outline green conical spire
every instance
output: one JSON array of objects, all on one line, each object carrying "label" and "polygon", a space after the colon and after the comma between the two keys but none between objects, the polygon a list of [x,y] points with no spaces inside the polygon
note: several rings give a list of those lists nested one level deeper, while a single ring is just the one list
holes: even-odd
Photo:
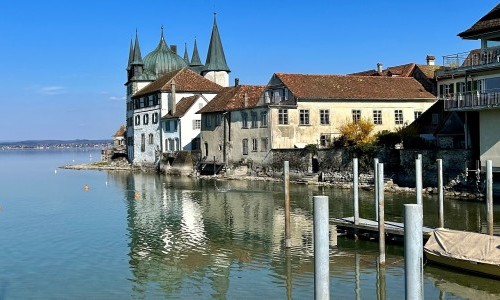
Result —
[{"label": "green conical spire", "polygon": [[131,63],[132,66],[132,64],[137,65],[143,65],[142,57],[140,49],[138,35],[136,30],[136,32],[135,43],[133,51],[133,59]]},{"label": "green conical spire", "polygon": [[185,46],[184,57],[183,57],[187,64],[189,65],[190,64],[187,48],[187,43],[185,43]]},{"label": "green conical spire", "polygon": [[190,66],[194,67],[195,66],[203,66],[203,64],[201,62],[198,51],[197,43],[196,38],[194,42],[194,47],[192,56]]},{"label": "green conical spire", "polygon": [[211,38],[210,42],[206,61],[204,71],[223,71],[230,72],[230,71],[227,65],[220,37],[216,21],[216,15],[214,12],[214,20]]},{"label": "green conical spire", "polygon": [[130,43],[129,57],[128,59],[127,70],[130,70],[131,69],[131,65],[133,61],[133,52],[134,52],[132,40],[131,38]]}]

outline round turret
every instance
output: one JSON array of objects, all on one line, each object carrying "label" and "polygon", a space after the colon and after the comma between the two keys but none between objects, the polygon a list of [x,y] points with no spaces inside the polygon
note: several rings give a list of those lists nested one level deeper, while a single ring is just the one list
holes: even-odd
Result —
[{"label": "round turret", "polygon": [[188,66],[185,60],[181,57],[172,51],[167,45],[163,36],[163,32],[162,31],[160,41],[157,47],[143,59],[145,69],[150,71],[159,76],[163,74],[183,68]]}]

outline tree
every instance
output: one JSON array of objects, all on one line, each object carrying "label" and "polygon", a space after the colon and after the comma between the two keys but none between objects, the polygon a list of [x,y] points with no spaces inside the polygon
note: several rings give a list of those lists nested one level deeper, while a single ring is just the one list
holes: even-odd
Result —
[{"label": "tree", "polygon": [[341,138],[348,144],[355,145],[365,145],[373,143],[375,141],[375,137],[371,134],[374,128],[374,124],[370,119],[366,118],[362,118],[357,121],[347,119],[339,128],[341,134]]}]

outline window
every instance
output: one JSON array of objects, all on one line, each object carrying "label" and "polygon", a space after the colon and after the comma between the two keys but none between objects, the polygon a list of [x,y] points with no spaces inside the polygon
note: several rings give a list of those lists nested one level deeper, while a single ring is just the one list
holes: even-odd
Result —
[{"label": "window", "polygon": [[261,112],[261,127],[267,127],[268,125],[268,123],[267,112]]},{"label": "window", "polygon": [[201,120],[194,120],[193,123],[193,128],[194,130],[198,130],[201,129]]},{"label": "window", "polygon": [[166,132],[170,132],[171,131],[170,127],[171,128],[170,124],[170,120],[167,120],[165,123],[165,130]]},{"label": "window", "polygon": [[173,132],[177,132],[178,122],[178,120],[174,120],[172,121],[173,123]]},{"label": "window", "polygon": [[395,124],[398,125],[402,125],[404,122],[403,118],[403,114],[402,110],[395,110]]},{"label": "window", "polygon": [[158,122],[158,113],[156,112],[152,114],[152,122],[153,124],[157,124]]},{"label": "window", "polygon": [[158,100],[158,95],[156,94],[154,95],[153,96],[153,104],[154,106],[158,105],[159,101]]},{"label": "window", "polygon": [[207,142],[204,143],[205,151],[205,156],[208,156],[209,154],[209,148],[207,147],[209,147]]},{"label": "window", "polygon": [[309,110],[299,110],[299,125],[309,125]]},{"label": "window", "polygon": [[242,116],[242,128],[248,128],[248,117],[247,113],[243,113],[241,114]]},{"label": "window", "polygon": [[287,125],[289,124],[288,117],[288,109],[279,109],[278,112],[278,124],[283,125]]},{"label": "window", "polygon": [[252,141],[252,151],[254,152],[258,151],[258,142],[256,138],[253,138]]},{"label": "window", "polygon": [[422,114],[422,111],[414,111],[414,118],[415,120],[419,118]]},{"label": "window", "polygon": [[373,110],[373,123],[377,125],[381,125],[382,123],[382,117],[381,110]]},{"label": "window", "polygon": [[149,116],[148,114],[144,114],[143,117],[143,124],[146,125],[148,124],[149,120]]},{"label": "window", "polygon": [[136,116],[135,117],[135,125],[140,125],[140,116],[138,115]]},{"label": "window", "polygon": [[149,102],[149,106],[154,106],[155,105],[154,102],[154,97],[153,96],[149,96],[148,98]]},{"label": "window", "polygon": [[248,155],[248,139],[243,139],[242,142],[242,149],[243,155]]},{"label": "window", "polygon": [[211,126],[211,115],[204,115],[205,122],[205,126],[206,128],[210,128]]},{"label": "window", "polygon": [[141,134],[141,152],[145,152],[145,134],[143,134],[145,133]]},{"label": "window", "polygon": [[135,99],[134,102],[134,107],[135,109],[139,109],[140,107],[140,99]]},{"label": "window", "polygon": [[144,108],[144,98],[140,98],[139,103],[139,108]]},{"label": "window", "polygon": [[179,139],[177,138],[175,138],[175,151],[179,151],[180,150],[180,146]]},{"label": "window", "polygon": [[329,110],[320,110],[320,124],[323,125],[328,125],[330,123],[329,116]]},{"label": "window", "polygon": [[153,139],[154,141],[153,134],[149,134],[148,138],[148,142],[149,144],[153,144]]},{"label": "window", "polygon": [[252,128],[256,128],[258,127],[257,123],[258,123],[257,113],[256,112],[252,112],[251,115],[251,126]]},{"label": "window", "polygon": [[329,146],[330,144],[330,135],[325,134],[321,134],[320,137],[320,146],[325,147]]},{"label": "window", "polygon": [[174,146],[175,148],[174,143],[174,139],[168,139],[169,143],[168,148],[169,151],[173,151],[175,150]]},{"label": "window", "polygon": [[192,144],[191,149],[194,150],[200,150],[200,138],[195,138],[192,140]]},{"label": "window", "polygon": [[352,110],[352,115],[353,123],[358,123],[356,122],[360,121],[361,117],[361,111],[359,110]]},{"label": "window", "polygon": [[261,151],[263,152],[267,152],[268,150],[268,138],[261,138]]},{"label": "window", "polygon": [[216,114],[215,117],[215,126],[220,126],[221,124],[222,115],[220,114]]}]

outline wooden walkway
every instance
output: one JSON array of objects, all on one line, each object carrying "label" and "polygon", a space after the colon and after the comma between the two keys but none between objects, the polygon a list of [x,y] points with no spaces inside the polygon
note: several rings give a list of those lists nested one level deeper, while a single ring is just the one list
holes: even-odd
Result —
[{"label": "wooden walkway", "polygon": [[[337,226],[337,230],[351,235],[365,236],[369,238],[374,238],[378,239],[378,222],[376,221],[360,218],[358,226],[354,224],[354,217],[347,217],[343,218],[335,218],[330,222]],[[385,221],[385,230],[386,234],[389,238],[393,240],[398,241],[404,240],[404,224],[402,223],[387,221]],[[427,227],[423,227],[423,237],[426,241],[430,236],[434,229]]]}]

